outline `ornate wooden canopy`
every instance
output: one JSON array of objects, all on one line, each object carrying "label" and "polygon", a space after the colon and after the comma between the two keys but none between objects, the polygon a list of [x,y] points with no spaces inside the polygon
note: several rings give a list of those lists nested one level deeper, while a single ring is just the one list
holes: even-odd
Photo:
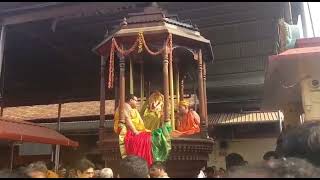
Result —
[{"label": "ornate wooden canopy", "polygon": [[109,52],[111,48],[112,40],[114,38],[120,42],[122,42],[124,46],[127,46],[127,43],[131,41],[136,39],[139,33],[143,33],[144,37],[151,40],[150,44],[155,43],[161,38],[168,36],[168,34],[172,34],[174,40],[173,43],[174,46],[181,46],[186,47],[192,49],[200,48],[204,49],[205,61],[213,61],[213,56],[211,44],[209,40],[200,35],[199,29],[194,25],[179,21],[178,17],[174,15],[168,15],[166,11],[164,11],[158,7],[154,3],[152,6],[144,9],[144,12],[138,13],[129,13],[129,18],[124,18],[120,26],[115,28],[116,29],[92,50],[100,55],[109,56]]},{"label": "ornate wooden canopy", "polygon": [[[199,30],[195,25],[185,23],[179,21],[177,16],[167,15],[167,13],[159,8],[154,2],[152,6],[145,8],[142,13],[131,13],[128,18],[124,18],[123,22],[115,30],[92,50],[101,56],[103,58],[109,57],[108,67],[109,65],[108,88],[113,88],[114,80],[115,56],[115,52],[118,52],[120,75],[119,74],[120,83],[119,91],[120,97],[120,113],[124,102],[125,92],[125,58],[134,53],[138,54],[145,50],[152,56],[163,55],[163,88],[165,100],[164,105],[164,115],[165,119],[169,119],[168,105],[169,101],[169,86],[170,88],[171,104],[174,108],[173,77],[173,50],[176,49],[183,48],[192,53],[193,59],[197,61],[199,74],[198,81],[198,85],[200,101],[200,113],[203,118],[204,127],[207,125],[206,120],[207,115],[206,111],[205,74],[205,62],[209,62],[213,60],[213,54],[210,41],[201,36]],[[132,86],[132,63],[130,59],[130,93],[133,93]],[[186,61],[184,63],[180,63],[176,66],[186,66]],[[103,76],[101,79],[101,88],[103,87]],[[105,90],[101,89],[101,95],[103,96]],[[103,59],[100,65],[105,66]],[[170,120],[174,121],[173,114]],[[151,49],[158,48],[155,52]],[[104,98],[100,99],[102,103]],[[142,59],[143,62],[148,60]],[[101,71],[101,75],[105,73]],[[142,80],[140,84],[144,84]]]}]

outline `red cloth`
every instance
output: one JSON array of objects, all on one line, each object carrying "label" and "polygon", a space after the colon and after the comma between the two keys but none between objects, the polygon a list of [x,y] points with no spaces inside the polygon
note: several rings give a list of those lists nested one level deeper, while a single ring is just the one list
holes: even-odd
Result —
[{"label": "red cloth", "polygon": [[148,164],[149,168],[151,166],[153,162],[152,149],[152,137],[150,132],[141,132],[137,135],[133,135],[135,134],[131,131],[129,129],[128,131],[125,138],[125,146],[127,155],[133,155],[138,156],[146,160]]}]

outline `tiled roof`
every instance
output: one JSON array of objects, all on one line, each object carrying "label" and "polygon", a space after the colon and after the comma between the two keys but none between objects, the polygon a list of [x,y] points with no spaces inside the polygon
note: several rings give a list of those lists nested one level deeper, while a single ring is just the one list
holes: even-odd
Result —
[{"label": "tiled roof", "polygon": [[283,116],[281,112],[245,112],[243,113],[218,113],[208,114],[208,122],[209,126],[220,125],[243,124],[250,123],[255,123],[272,122],[279,121]]},{"label": "tiled roof", "polygon": [[[40,105],[30,106],[10,107],[4,108],[3,115],[4,118],[8,118],[20,120],[27,120],[44,119],[48,119],[57,118],[58,114],[58,104],[52,104],[48,105]],[[62,104],[61,111],[61,118],[68,117],[72,117],[91,116],[100,115],[100,101],[88,101],[86,102],[75,102]],[[114,110],[114,100],[105,100],[105,108],[106,114],[113,114]]]},{"label": "tiled roof", "polygon": [[[209,114],[208,116],[209,126],[218,125],[242,124],[249,123],[253,123],[274,122],[279,121],[283,116],[281,112],[280,117],[280,119],[278,112],[252,112],[250,113],[223,113]],[[65,122],[61,122],[61,131],[84,130],[97,130],[99,127],[99,120],[95,120],[93,121],[85,121]],[[55,130],[57,129],[57,123],[41,123],[41,125]],[[113,126],[113,121],[114,120],[109,119],[105,120],[104,126],[108,128],[112,128]]]},{"label": "tiled roof", "polygon": [[179,21],[173,19],[165,18],[165,22],[175,25],[183,27],[189,29],[196,31],[200,30],[199,29],[192,25],[190,21],[190,23],[187,23]]},{"label": "tiled roof", "polygon": [[[3,118],[7,118],[14,119],[18,121],[25,120],[31,120],[52,119],[56,119],[58,115],[58,104],[51,104],[47,105],[40,105],[28,106],[10,107],[6,107],[3,112]],[[77,117],[98,116],[100,115],[100,101],[88,101],[86,102],[75,102],[62,104],[61,111],[61,118]],[[105,100],[105,114],[107,115],[114,114],[114,100]],[[194,95],[188,100],[192,106],[194,103]],[[141,103],[138,103],[138,107],[139,105]]]},{"label": "tiled roof", "polygon": [[[240,124],[249,123],[254,123],[271,122],[278,121],[282,118],[282,114],[278,112],[246,112],[242,113],[212,113],[208,114],[208,120],[209,126],[218,125]],[[3,118],[8,118],[13,119],[17,121],[26,120],[53,119],[57,118],[58,114],[58,104],[52,104],[50,105],[21,106],[19,107],[9,107],[5,108],[3,114]],[[78,102],[68,103],[62,104],[61,115],[62,118],[73,117],[98,116],[100,113],[100,101],[90,101],[86,102]],[[114,100],[105,100],[106,114],[114,114]],[[194,104],[193,98],[189,98],[190,104]],[[93,124],[97,123],[98,121]]]},{"label": "tiled roof", "polygon": [[[83,130],[98,130],[99,128],[99,120],[95,120],[93,121],[83,121],[65,122],[61,122],[61,126],[60,124],[61,129],[59,129],[63,132],[64,131],[69,131],[78,130],[76,131]],[[52,129],[57,130],[57,123],[40,123],[41,125]],[[113,120],[105,120],[104,127],[111,128],[113,127]]]}]

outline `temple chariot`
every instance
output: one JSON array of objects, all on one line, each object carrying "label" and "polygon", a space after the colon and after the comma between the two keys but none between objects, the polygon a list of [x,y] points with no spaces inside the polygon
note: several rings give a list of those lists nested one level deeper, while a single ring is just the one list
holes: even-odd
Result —
[{"label": "temple chariot", "polygon": [[[170,177],[195,177],[201,168],[205,166],[208,159],[208,155],[212,152],[214,140],[208,136],[206,85],[206,63],[213,62],[213,54],[210,41],[202,36],[196,26],[190,23],[183,22],[175,15],[169,15],[155,4],[146,8],[143,12],[129,14],[114,31],[106,35],[103,41],[92,50],[101,57],[100,125],[98,146],[106,165],[117,171],[120,159],[130,155],[137,155],[146,159],[149,165],[155,161],[164,161],[167,165],[167,170]],[[114,91],[115,99],[114,129],[104,128],[105,112],[105,99],[106,91]],[[197,86],[197,90],[193,95],[199,99],[191,103],[189,98],[191,93],[185,93],[184,81],[193,81]],[[185,115],[180,112],[185,109]]]}]

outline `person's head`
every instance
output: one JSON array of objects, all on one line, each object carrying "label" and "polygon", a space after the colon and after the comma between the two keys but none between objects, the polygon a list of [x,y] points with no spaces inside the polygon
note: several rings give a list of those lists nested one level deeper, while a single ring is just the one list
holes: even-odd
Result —
[{"label": "person's head", "polygon": [[232,153],[228,155],[225,158],[226,163],[226,167],[228,171],[234,167],[240,166],[244,166],[246,164],[243,158],[240,154],[236,153]]},{"label": "person's head", "polygon": [[58,171],[59,178],[60,177],[66,177],[67,173],[67,172],[66,168],[61,167]]},{"label": "person's head", "polygon": [[226,172],[226,170],[222,168],[219,168],[219,172],[224,173]]},{"label": "person's head", "polygon": [[283,158],[281,159],[272,159],[268,161],[261,162],[253,165],[238,167],[232,172],[228,174],[228,178],[249,178],[247,177],[254,178],[311,178],[320,177],[319,169],[315,167],[310,163],[304,160],[295,158],[289,158],[287,159]]},{"label": "person's head", "polygon": [[289,129],[281,134],[278,139],[277,142],[276,152],[280,155],[284,157],[295,157],[305,159],[307,160],[316,166],[320,166],[320,158],[318,154],[320,153],[320,122],[307,122],[299,126]]},{"label": "person's head", "polygon": [[100,172],[100,176],[98,177],[103,178],[113,178],[113,173],[112,169],[108,168],[103,168]]},{"label": "person's head", "polygon": [[136,108],[138,104],[138,98],[132,94],[130,94],[126,97],[126,101],[125,99],[126,103],[128,103],[132,108]]},{"label": "person's head", "polygon": [[76,173],[77,177],[82,178],[92,178],[94,175],[94,169],[95,167],[93,163],[87,159],[81,159],[81,160],[77,162],[75,168],[76,166]]},{"label": "person's head", "polygon": [[190,104],[189,103],[187,100],[183,100],[179,102],[179,113],[184,114],[188,113]]},{"label": "person's head", "polygon": [[267,161],[273,159],[278,159],[279,158],[278,154],[274,151],[269,151],[265,153],[263,157],[263,160]]},{"label": "person's head", "polygon": [[220,178],[225,176],[226,172],[223,168],[219,168],[219,169],[215,175],[216,178]]},{"label": "person's head", "polygon": [[76,170],[74,169],[70,169],[68,172],[68,178],[75,178],[76,176]]},{"label": "person's head", "polygon": [[208,167],[205,172],[206,172],[207,177],[209,178],[213,178],[214,177],[216,168],[214,166],[212,167]]},{"label": "person's head", "polygon": [[155,178],[163,176],[165,172],[165,167],[162,162],[156,161],[158,162],[155,162],[151,165],[150,170],[150,176],[151,178]]},{"label": "person's head", "polygon": [[119,174],[120,178],[146,178],[150,177],[149,175],[149,171],[148,166],[146,161],[140,157],[136,156],[129,155],[120,161],[120,165]]},{"label": "person's head", "polygon": [[51,161],[50,161],[46,163],[47,169],[50,170],[54,170],[55,166],[55,163]]},{"label": "person's head", "polygon": [[45,163],[44,162],[38,161],[39,162],[32,163],[27,166],[24,170],[26,175],[32,178],[47,178],[47,172],[48,170]]}]

